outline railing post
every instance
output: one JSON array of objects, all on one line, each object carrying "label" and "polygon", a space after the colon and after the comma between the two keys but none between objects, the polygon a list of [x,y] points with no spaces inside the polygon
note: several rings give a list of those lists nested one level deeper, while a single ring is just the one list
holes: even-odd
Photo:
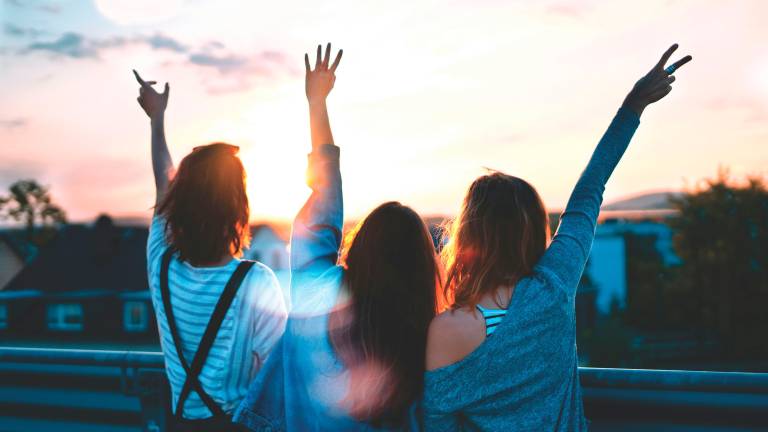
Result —
[{"label": "railing post", "polygon": [[169,383],[163,370],[147,369],[137,371],[136,378],[136,383],[137,395],[139,399],[141,408],[142,430],[146,432],[162,432],[166,430],[166,422],[170,414],[170,394]]}]

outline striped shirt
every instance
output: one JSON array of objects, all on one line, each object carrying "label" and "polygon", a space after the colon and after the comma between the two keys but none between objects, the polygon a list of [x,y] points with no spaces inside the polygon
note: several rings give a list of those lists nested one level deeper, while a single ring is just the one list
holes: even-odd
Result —
[{"label": "striped shirt", "polygon": [[[246,276],[226,314],[199,378],[204,389],[225,412],[231,414],[246,394],[251,381],[284,330],[287,313],[281,289],[272,271],[262,264],[256,263]],[[170,262],[168,279],[172,305],[186,361],[190,364],[217,302],[227,282],[240,261],[235,259],[222,266],[210,267],[195,267],[174,257]],[[162,256],[168,245],[165,238],[165,222],[162,217],[154,216],[150,230],[147,248],[149,284],[165,361],[166,371],[172,389],[172,406],[174,410],[186,375],[179,361],[165,314],[160,289],[160,269]],[[184,407],[183,417],[190,419],[206,418],[213,416],[195,391],[191,391]]]},{"label": "striped shirt", "polygon": [[507,309],[489,309],[485,308],[478,304],[476,307],[483,317],[485,322],[486,330],[486,337],[490,336],[495,330],[497,326],[501,323],[507,312]]}]

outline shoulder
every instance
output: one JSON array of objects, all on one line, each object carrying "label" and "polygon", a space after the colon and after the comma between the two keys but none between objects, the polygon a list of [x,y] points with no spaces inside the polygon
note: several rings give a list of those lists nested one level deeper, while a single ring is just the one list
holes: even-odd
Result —
[{"label": "shoulder", "polygon": [[152,219],[148,229],[147,248],[147,254],[150,259],[153,260],[162,254],[168,246],[166,239],[166,220],[161,216],[155,215]]},{"label": "shoulder", "polygon": [[253,263],[244,281],[244,287],[250,304],[257,309],[272,309],[281,305],[284,309],[284,304],[283,293],[279,282],[274,272],[267,266],[257,261],[252,261]]},{"label": "shoulder", "polygon": [[442,313],[432,320],[428,332],[426,368],[432,370],[453,364],[461,360],[474,351],[485,339],[485,326],[482,316],[473,310],[464,308],[456,310],[450,310]]},{"label": "shoulder", "polygon": [[266,265],[258,261],[252,260],[248,260],[248,262],[252,262],[251,267],[247,276],[250,282],[256,282],[254,283],[263,282],[269,283],[273,281],[276,281],[276,277],[272,269]]}]

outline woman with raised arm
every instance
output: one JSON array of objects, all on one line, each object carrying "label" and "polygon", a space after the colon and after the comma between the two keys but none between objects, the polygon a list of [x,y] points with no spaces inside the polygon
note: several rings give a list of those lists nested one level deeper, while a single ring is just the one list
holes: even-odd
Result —
[{"label": "woman with raised arm", "polygon": [[309,58],[305,56],[307,97],[309,104],[312,151],[309,156],[308,181],[312,193],[294,221],[291,244],[291,297],[293,306],[281,345],[282,360],[273,356],[255,381],[248,396],[237,413],[236,420],[255,430],[322,431],[417,430],[416,405],[422,394],[426,337],[429,324],[436,313],[439,275],[437,258],[431,237],[423,221],[412,209],[395,202],[384,203],[374,210],[347,236],[342,247],[343,212],[339,152],[330,130],[326,99],[335,82],[335,72],[342,55],[341,50],[331,65],[329,43],[323,56],[318,45],[314,70],[310,69]]},{"label": "woman with raised arm", "polygon": [[218,143],[197,147],[183,159],[175,173],[164,135],[164,119],[169,93],[168,83],[161,94],[153,88],[154,81],[145,81],[134,71],[140,86],[138,101],[150,119],[152,162],[156,187],[156,208],[150,229],[147,250],[148,279],[169,381],[171,386],[173,417],[164,431],[220,431],[237,430],[230,417],[246,393],[250,383],[283,332],[287,315],[281,289],[272,271],[260,263],[239,259],[249,240],[249,209],[245,185],[245,172],[234,145]]},{"label": "woman with raised arm", "polygon": [[550,431],[586,430],[578,376],[575,331],[575,300],[577,287],[591,248],[605,184],[627,147],[646,106],[661,99],[670,92],[675,70],[692,59],[688,56],[665,69],[664,65],[678,46],[673,45],[647,75],[640,79],[628,95],[597,147],[574,189],[554,237],[549,245],[547,213],[535,189],[524,180],[497,172],[477,178],[469,188],[459,215],[452,225],[448,243],[443,253],[447,269],[446,292],[453,300],[453,307],[432,320],[428,337],[424,399],[425,429],[431,431],[471,430]]}]

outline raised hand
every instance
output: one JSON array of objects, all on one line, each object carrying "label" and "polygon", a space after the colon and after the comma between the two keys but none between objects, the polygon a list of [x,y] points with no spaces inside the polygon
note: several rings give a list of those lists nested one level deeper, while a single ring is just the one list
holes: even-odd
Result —
[{"label": "raised hand", "polygon": [[344,50],[339,50],[333,63],[329,67],[331,48],[331,44],[328,42],[324,57],[322,54],[322,47],[318,44],[314,71],[310,67],[309,56],[305,53],[305,66],[306,70],[305,87],[306,95],[310,104],[320,102],[324,102],[334,85],[335,81],[335,71],[339,64]]},{"label": "raised hand", "polygon": [[169,85],[166,81],[163,93],[159,93],[151,86],[157,83],[154,81],[144,81],[134,69],[133,73],[140,86],[137,101],[148,116],[153,120],[155,120],[163,116],[167,105],[169,94]]},{"label": "raised hand", "polygon": [[671,92],[672,89],[671,84],[676,80],[672,73],[693,59],[689,54],[666,68],[665,65],[671,56],[678,47],[678,44],[674,44],[664,53],[658,63],[643,77],[636,83],[625,99],[623,105],[641,115],[646,106],[661,99]]}]

